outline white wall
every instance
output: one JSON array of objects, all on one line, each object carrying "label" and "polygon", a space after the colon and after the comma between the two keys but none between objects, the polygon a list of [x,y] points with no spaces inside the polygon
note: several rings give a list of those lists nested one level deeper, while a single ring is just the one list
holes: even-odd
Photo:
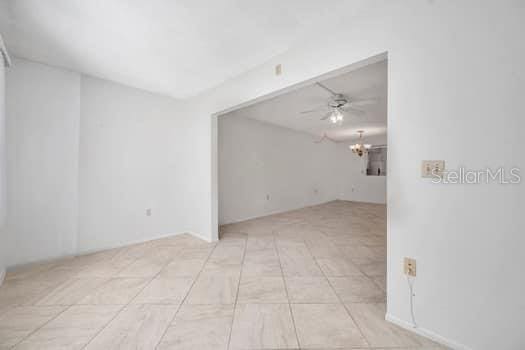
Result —
[{"label": "white wall", "polygon": [[80,95],[80,75],[23,60],[15,59],[7,74],[7,135],[8,215],[7,219],[8,243],[8,265],[12,265],[56,257],[75,253],[76,244],[77,220],[77,193]]},{"label": "white wall", "polygon": [[[174,142],[174,168],[182,158],[181,181],[172,191],[185,201],[184,209],[191,214],[186,220],[189,229],[211,239],[217,238],[217,195],[215,122],[212,114],[388,50],[389,66],[389,90],[388,245],[388,317],[399,322],[410,322],[408,290],[400,265],[404,256],[414,256],[418,262],[415,309],[420,329],[458,348],[487,349],[518,349],[524,347],[525,337],[522,328],[525,323],[524,301],[525,277],[521,270],[525,264],[522,249],[525,244],[524,225],[524,186],[477,185],[435,185],[420,177],[420,160],[425,159],[445,159],[450,169],[463,165],[470,168],[523,166],[524,142],[520,131],[525,129],[523,113],[525,42],[522,37],[525,27],[525,8],[520,1],[473,1],[373,0],[359,3],[359,16],[317,26],[318,32],[268,62],[189,101],[185,114],[187,137]],[[274,77],[273,66],[282,63],[283,75]],[[355,2],[347,2],[351,14]],[[8,75],[8,118],[9,122],[9,80]]]},{"label": "white wall", "polygon": [[[175,100],[102,80],[83,76],[81,87],[80,167],[79,176],[80,203],[78,251],[91,251],[150,239],[191,230],[190,223],[192,218],[184,204],[190,195],[186,184],[193,171],[187,160],[191,157],[190,134],[187,127],[189,122],[181,111],[181,104]],[[147,208],[151,209],[151,216],[146,216]]]},{"label": "white wall", "polygon": [[316,138],[306,134],[240,116],[230,116],[226,115],[219,118],[219,224],[229,223],[312,205],[336,199],[338,195],[339,175],[336,170],[338,147],[330,141],[317,144],[313,142]]},{"label": "white wall", "polygon": [[[5,82],[6,68],[2,55],[1,57],[2,49],[0,45],[0,229],[4,227],[7,213],[6,190],[6,132],[5,95]],[[2,39],[0,35],[0,44]]]},{"label": "white wall", "polygon": [[[525,8],[520,1],[388,1],[363,2],[360,16],[319,27],[318,37],[313,35],[284,54],[192,100],[196,107],[190,116],[201,129],[201,145],[193,155],[208,167],[199,181],[202,191],[194,197],[201,203],[200,215],[206,235],[216,239],[217,208],[216,179],[212,167],[216,162],[213,140],[214,122],[210,115],[313,77],[386,51],[389,59],[389,100],[388,231],[388,317],[406,325],[410,323],[408,288],[401,267],[403,256],[412,256],[418,260],[418,275],[415,287],[415,313],[421,330],[458,348],[487,349],[516,349],[524,347],[525,306],[522,295],[525,288],[525,277],[521,270],[525,263],[522,249],[525,244],[524,225],[524,185],[509,186],[491,185],[435,185],[420,177],[420,162],[424,159],[444,159],[449,169],[463,165],[471,168],[524,166],[524,141],[520,134],[525,129],[523,113],[525,42],[521,35],[525,30]],[[282,63],[283,75],[274,77],[273,65]]]},{"label": "white wall", "polygon": [[7,212],[6,178],[6,132],[5,128],[6,124],[5,103],[5,63],[2,54],[3,44],[2,38],[0,34],[0,286],[4,280],[7,257],[6,259],[7,249],[7,239],[5,229],[5,224]]},{"label": "white wall", "polygon": [[[329,141],[314,143],[317,138],[308,134],[251,119],[244,115],[234,116],[226,114],[218,118],[219,224],[225,224],[313,205],[338,199],[363,202],[386,203],[386,177],[366,176],[363,172],[363,159],[356,156],[348,148],[349,142],[336,144]],[[386,144],[386,136],[366,140],[377,144]]]},{"label": "white wall", "polygon": [[[195,229],[198,216],[193,199],[195,174],[199,169],[192,154],[195,130],[181,103],[173,99],[21,59],[15,59],[7,77],[7,128],[8,210],[5,245],[7,252],[6,265],[10,266],[124,245],[169,235],[187,232],[199,234]],[[146,209],[151,209],[151,216],[146,216]]]},{"label": "white wall", "polygon": [[[357,140],[339,143],[337,149],[339,162],[337,162],[337,172],[342,174],[339,184],[339,188],[338,199],[359,202],[380,203],[382,204],[386,203],[386,196],[387,192],[386,185],[387,181],[385,176],[366,176],[366,165],[364,159],[353,154],[349,148],[350,144],[355,144]],[[374,145],[386,145],[387,141],[386,134],[372,137],[365,137],[362,142]]]}]

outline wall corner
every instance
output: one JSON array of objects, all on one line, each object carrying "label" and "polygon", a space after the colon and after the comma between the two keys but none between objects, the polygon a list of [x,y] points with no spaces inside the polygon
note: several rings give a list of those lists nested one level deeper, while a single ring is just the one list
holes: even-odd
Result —
[{"label": "wall corner", "polygon": [[0,287],[3,283],[6,275],[6,271],[5,267],[0,267]]}]

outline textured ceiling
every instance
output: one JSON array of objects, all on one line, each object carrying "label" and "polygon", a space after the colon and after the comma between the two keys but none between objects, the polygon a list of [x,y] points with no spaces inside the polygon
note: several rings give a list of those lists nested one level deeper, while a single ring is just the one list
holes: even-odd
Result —
[{"label": "textured ceiling", "polygon": [[333,78],[320,81],[324,85],[336,92],[344,94],[352,99],[362,99],[375,98],[379,100],[376,104],[359,107],[367,113],[361,116],[346,115],[342,125],[331,124],[328,120],[319,120],[326,112],[322,111],[308,114],[299,114],[304,110],[308,110],[325,105],[330,97],[328,92],[316,85],[311,85],[229,113],[228,116],[240,116],[254,119],[310,134],[318,137],[324,134],[337,141],[343,141],[357,138],[357,130],[365,130],[365,136],[385,135],[387,127],[387,61],[381,61]]},{"label": "textured ceiling", "polygon": [[12,55],[66,68],[131,86],[180,98],[190,97],[257,66],[286,51],[297,41],[306,40],[311,32],[327,28],[334,18],[350,19],[353,11],[357,11],[363,0],[269,0],[265,1],[245,0],[42,0],[0,0],[0,30]]}]

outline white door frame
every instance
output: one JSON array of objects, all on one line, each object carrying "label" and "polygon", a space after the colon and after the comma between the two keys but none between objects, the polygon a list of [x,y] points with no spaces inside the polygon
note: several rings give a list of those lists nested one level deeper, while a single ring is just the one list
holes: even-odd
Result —
[{"label": "white door frame", "polygon": [[219,204],[218,199],[218,118],[223,115],[238,109],[246,107],[299,89],[311,85],[317,81],[329,79],[361,68],[368,65],[389,59],[387,51],[350,64],[338,69],[326,72],[317,76],[272,92],[264,95],[216,112],[211,115],[211,168],[212,172],[211,177],[212,181],[211,186],[211,199],[212,197],[211,212],[212,225],[211,229],[212,235],[211,240],[216,242],[219,238],[218,229],[218,209]]}]

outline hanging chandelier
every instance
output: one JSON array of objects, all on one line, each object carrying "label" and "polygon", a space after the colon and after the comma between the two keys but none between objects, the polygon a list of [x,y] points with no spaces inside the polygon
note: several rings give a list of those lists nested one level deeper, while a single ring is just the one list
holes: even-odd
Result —
[{"label": "hanging chandelier", "polygon": [[349,146],[353,153],[357,154],[360,157],[367,153],[371,146],[370,144],[363,144],[362,141],[362,136],[364,132],[363,130],[359,130],[358,132],[359,136],[359,141],[355,144]]}]

